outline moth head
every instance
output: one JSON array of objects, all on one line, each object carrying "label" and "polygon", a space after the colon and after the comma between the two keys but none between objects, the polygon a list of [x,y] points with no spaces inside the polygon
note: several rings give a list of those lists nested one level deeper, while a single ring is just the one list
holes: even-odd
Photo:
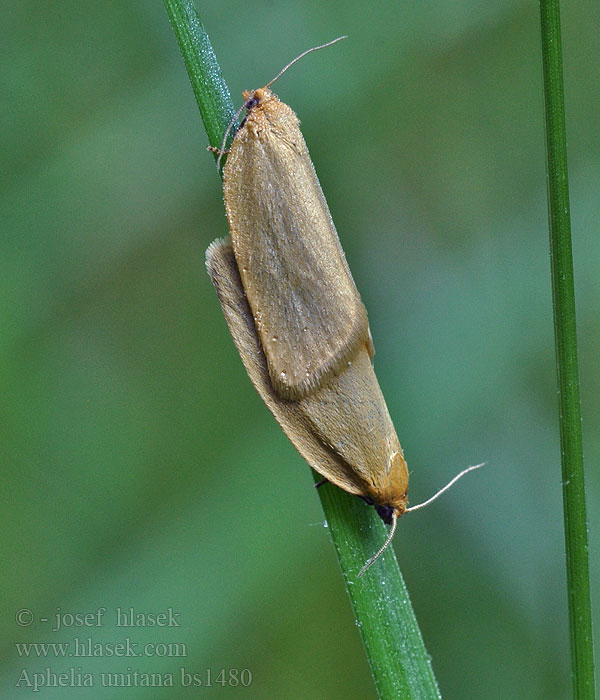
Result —
[{"label": "moth head", "polygon": [[399,517],[394,507],[390,505],[374,505],[375,509],[378,514],[385,524],[392,524],[393,517]]},{"label": "moth head", "polygon": [[389,456],[387,467],[384,473],[385,477],[377,482],[370,491],[369,498],[365,499],[369,505],[373,505],[382,520],[388,525],[392,524],[393,517],[401,517],[407,508],[407,494],[409,477],[406,463],[401,451],[395,451]]},{"label": "moth head", "polygon": [[243,91],[242,95],[244,101],[243,108],[245,108],[248,113],[273,96],[273,93],[267,88],[261,88],[251,91]]}]

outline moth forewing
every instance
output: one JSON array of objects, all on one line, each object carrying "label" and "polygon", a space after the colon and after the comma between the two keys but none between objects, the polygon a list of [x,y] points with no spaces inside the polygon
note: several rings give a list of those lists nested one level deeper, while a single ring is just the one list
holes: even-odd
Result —
[{"label": "moth forewing", "polygon": [[294,112],[266,88],[252,92],[251,106],[242,126],[235,136],[224,171],[224,199],[233,246],[242,281],[266,358],[273,387],[285,398],[302,398],[342,369],[368,337],[367,315],[353,280]]}]

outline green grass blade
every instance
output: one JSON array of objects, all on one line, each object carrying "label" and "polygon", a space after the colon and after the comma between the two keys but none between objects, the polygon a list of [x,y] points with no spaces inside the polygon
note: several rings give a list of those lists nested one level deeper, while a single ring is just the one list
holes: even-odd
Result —
[{"label": "green grass blade", "polygon": [[[387,533],[385,526],[374,510],[359,499],[330,484],[324,484],[318,490],[337,554],[345,584],[352,604],[356,623],[362,637],[373,676],[380,698],[389,699],[428,699],[441,698],[394,551],[391,545],[375,564],[358,580],[357,575],[364,563],[379,549]],[[315,472],[315,481],[322,479]]]},{"label": "green grass blade", "polygon": [[[391,547],[361,579],[357,579],[357,573],[368,558],[379,548],[385,537],[385,527],[372,508],[328,483],[319,492],[356,619],[380,697],[386,700],[437,700],[440,696],[423,642],[394,553]],[[228,90],[206,34],[191,0],[163,0],[177,37],[211,145],[220,146],[223,134],[234,114]]]},{"label": "green grass blade", "polygon": [[209,140],[211,146],[221,148],[224,132],[232,119],[235,111],[228,88],[222,76],[221,70],[208,37],[203,27],[199,16],[191,0],[164,0],[165,7],[176,36]]},{"label": "green grass blade", "polygon": [[549,219],[556,354],[558,376],[563,496],[571,652],[574,696],[575,700],[592,700],[595,696],[593,644],[588,555],[588,546],[583,459],[573,272],[566,146],[566,134],[561,50],[560,9],[558,0],[540,0],[541,16],[547,158]]}]

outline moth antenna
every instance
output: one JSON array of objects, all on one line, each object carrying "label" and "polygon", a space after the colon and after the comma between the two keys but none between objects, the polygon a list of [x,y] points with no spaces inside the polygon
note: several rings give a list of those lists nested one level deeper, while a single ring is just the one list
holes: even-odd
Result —
[{"label": "moth antenna", "polygon": [[362,577],[363,574],[376,562],[378,558],[382,555],[389,545],[394,535],[396,527],[397,521],[397,515],[395,511],[392,515],[392,525],[389,533],[384,543],[375,555],[370,558],[364,565],[361,569],[358,574],[358,578]]},{"label": "moth antenna", "polygon": [[325,44],[308,49],[303,52],[288,63],[272,80],[267,83],[264,87],[267,88],[271,85],[289,68],[296,62],[308,54],[314,51],[322,49],[332,45],[343,39],[348,38],[346,34],[337,38]]},{"label": "moth antenna", "polygon": [[451,487],[461,478],[468,473],[476,469],[483,467],[486,463],[482,463],[468,467],[459,473],[446,485],[426,501],[408,508],[404,512],[406,513],[411,512],[424,507],[430,504]]},{"label": "moth antenna", "polygon": [[227,140],[232,128],[237,121],[241,113],[245,106],[244,102],[232,118],[225,132],[219,153],[216,163],[217,170],[220,172],[220,165],[222,157],[226,150],[226,146]]},{"label": "moth antenna", "polygon": [[[270,81],[263,87],[267,88],[273,84],[282,74],[296,62],[311,52],[325,48],[339,41],[348,37],[344,35],[322,45],[308,49],[296,57],[291,61]],[[235,114],[231,120],[225,132],[221,146],[218,150],[219,154],[216,163],[217,170],[220,172],[220,166],[222,157],[226,150],[226,143],[232,128],[237,121],[246,104],[244,103]]]}]

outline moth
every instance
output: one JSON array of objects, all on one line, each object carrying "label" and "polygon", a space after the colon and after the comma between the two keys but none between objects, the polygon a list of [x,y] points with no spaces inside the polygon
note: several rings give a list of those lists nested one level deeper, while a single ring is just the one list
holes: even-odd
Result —
[{"label": "moth", "polygon": [[246,115],[234,137],[223,171],[224,202],[231,238],[213,242],[206,251],[206,263],[230,331],[252,383],[292,443],[309,464],[328,481],[372,505],[385,523],[393,525],[383,548],[361,569],[360,576],[390,543],[397,520],[407,510],[408,470],[404,455],[372,365],[374,350],[366,311],[350,271],[295,113],[268,88],[287,68],[316,47],[298,56],[265,87],[243,93]]}]

